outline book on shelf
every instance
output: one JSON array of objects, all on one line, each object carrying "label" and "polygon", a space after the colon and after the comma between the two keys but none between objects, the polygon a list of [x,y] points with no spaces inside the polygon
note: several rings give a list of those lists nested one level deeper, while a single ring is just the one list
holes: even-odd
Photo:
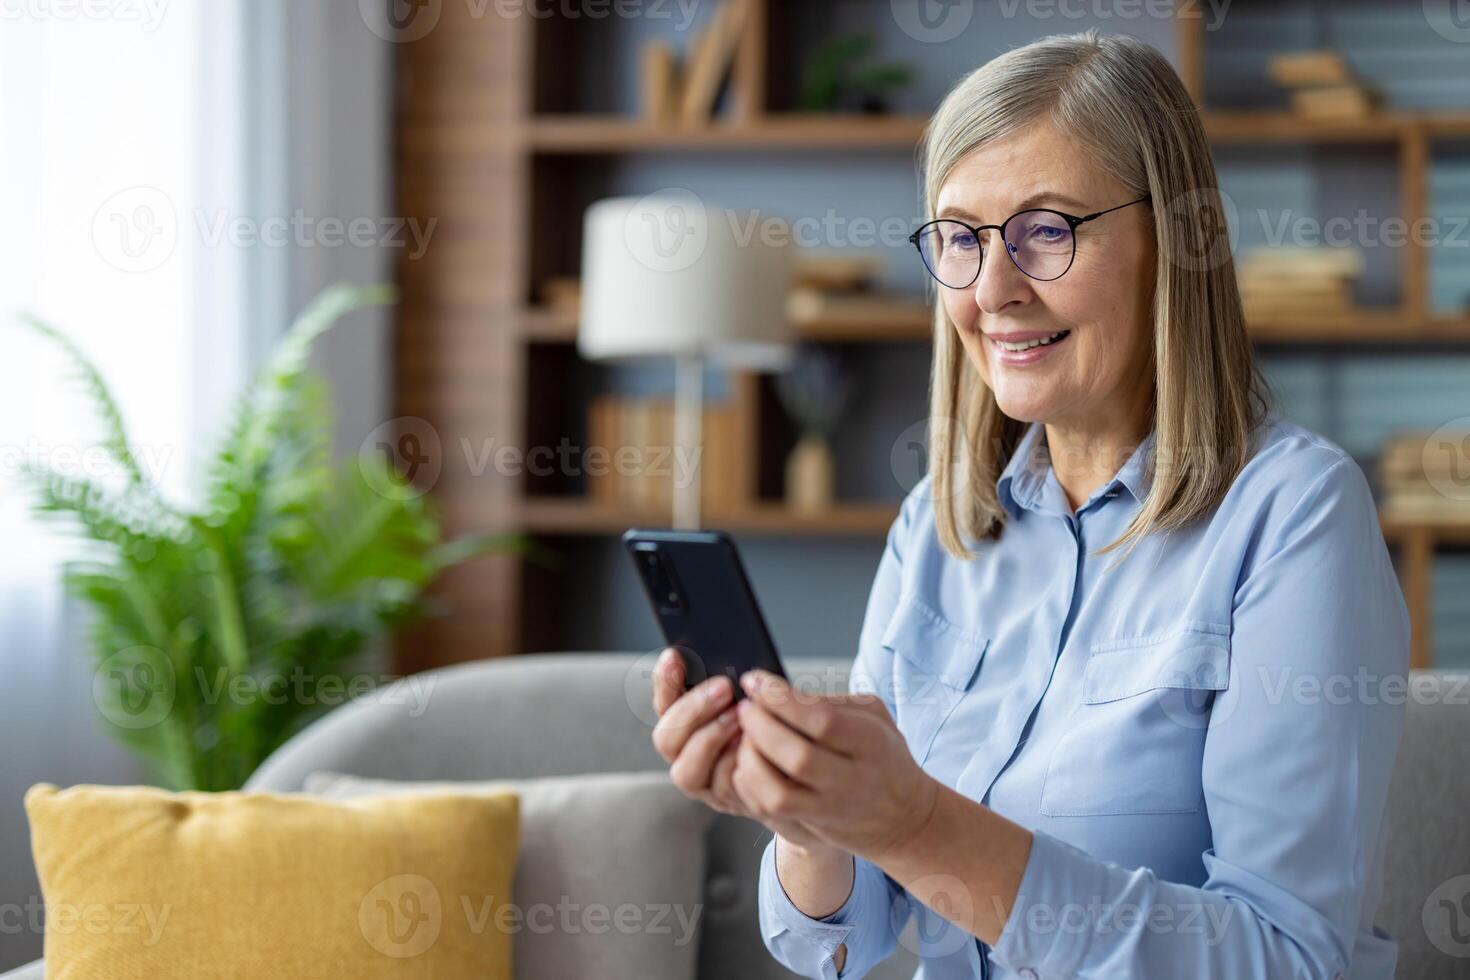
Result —
[{"label": "book on shelf", "polygon": [[1287,89],[1290,108],[1294,114],[1306,119],[1333,121],[1360,119],[1368,116],[1378,107],[1379,95],[1355,78],[1346,61],[1339,52],[1328,50],[1305,50],[1274,55],[1268,60],[1267,73],[1276,83]]},{"label": "book on shelf", "polygon": [[1375,94],[1355,83],[1299,89],[1290,92],[1290,104],[1293,112],[1305,118],[1330,121],[1360,119],[1371,115],[1378,103]]},{"label": "book on shelf", "polygon": [[678,56],[673,47],[662,39],[653,39],[644,44],[641,54],[641,105],[644,118],[649,121],[662,124],[673,123],[678,117],[682,93],[680,84]]},{"label": "book on shelf", "polygon": [[[673,398],[663,397],[604,395],[594,398],[588,406],[587,434],[588,463],[586,484],[588,499],[600,505],[653,515],[671,514],[676,481],[699,478],[701,507],[711,513],[727,513],[741,508],[738,436],[739,420],[733,405],[712,403],[705,406],[701,427],[701,443],[692,450],[678,447],[675,440],[675,416]],[[592,466],[590,450],[598,449],[597,466]]]},{"label": "book on shelf", "polygon": [[1346,61],[1339,52],[1328,50],[1303,50],[1276,54],[1269,58],[1267,67],[1268,73],[1277,84],[1289,88],[1341,84],[1352,80]]},{"label": "book on shelf", "polygon": [[1303,314],[1348,313],[1355,309],[1354,285],[1363,268],[1361,251],[1350,248],[1280,246],[1267,246],[1246,250],[1236,264],[1237,280],[1247,317],[1252,319]]},{"label": "book on shelf", "polygon": [[1432,433],[1425,431],[1403,432],[1389,438],[1381,448],[1378,461],[1378,474],[1384,513],[1400,519],[1433,520],[1470,520],[1470,455],[1465,448],[1470,442],[1470,428],[1464,433],[1440,446],[1431,445]]},{"label": "book on shelf", "polygon": [[744,33],[751,6],[750,0],[723,0],[711,16],[710,22],[701,29],[692,41],[687,62],[679,116],[685,126],[700,126],[710,121],[721,88],[734,60],[735,52]]}]

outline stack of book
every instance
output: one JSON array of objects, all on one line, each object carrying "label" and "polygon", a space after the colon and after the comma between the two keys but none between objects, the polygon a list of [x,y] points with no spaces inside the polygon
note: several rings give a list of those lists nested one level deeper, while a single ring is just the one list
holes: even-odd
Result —
[{"label": "stack of book", "polygon": [[1470,520],[1470,427],[1465,432],[1449,437],[1423,432],[1407,432],[1392,436],[1381,449],[1378,468],[1383,510],[1394,517],[1403,519],[1459,521]]},{"label": "stack of book", "polygon": [[1354,281],[1363,273],[1362,253],[1357,248],[1320,246],[1264,246],[1245,250],[1236,263],[1238,282],[1247,320],[1254,321],[1310,314],[1338,314],[1351,312],[1355,306],[1353,295]]},{"label": "stack of book", "polygon": [[1338,52],[1326,50],[1312,50],[1286,53],[1274,56],[1268,62],[1268,71],[1274,81],[1288,89],[1292,112],[1302,117],[1321,120],[1347,120],[1364,118],[1374,111],[1378,103],[1378,95],[1354,78],[1346,62]]},{"label": "stack of book", "polygon": [[753,5],[752,0],[723,0],[703,27],[693,35],[682,64],[673,46],[658,38],[643,45],[641,71],[641,102],[644,119],[659,124],[697,127],[710,121],[725,79],[730,73],[737,49],[747,32]]},{"label": "stack of book", "polygon": [[674,406],[672,398],[604,395],[592,399],[588,415],[588,449],[598,448],[595,468],[587,454],[587,493],[594,502],[638,512],[662,515],[671,513],[675,481],[700,480],[701,509],[711,513],[730,513],[745,504],[741,479],[741,431],[734,405],[706,404],[703,415],[702,444],[695,452],[675,446]]}]

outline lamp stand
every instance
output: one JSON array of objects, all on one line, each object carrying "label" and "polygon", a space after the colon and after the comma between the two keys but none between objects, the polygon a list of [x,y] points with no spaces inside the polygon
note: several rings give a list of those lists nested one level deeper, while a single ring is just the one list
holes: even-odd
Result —
[{"label": "lamp stand", "polygon": [[[700,521],[702,458],[701,437],[703,402],[704,360],[699,354],[684,354],[677,357],[675,385],[675,443],[672,467],[673,491],[673,528],[683,530],[698,530]],[[681,453],[683,461],[691,464],[687,473],[681,473]],[[687,483],[680,485],[680,475],[688,476]]]}]

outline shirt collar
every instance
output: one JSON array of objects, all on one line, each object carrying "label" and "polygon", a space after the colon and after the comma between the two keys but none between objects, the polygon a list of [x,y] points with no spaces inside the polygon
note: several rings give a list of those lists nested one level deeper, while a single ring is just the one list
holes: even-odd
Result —
[{"label": "shirt collar", "polygon": [[[1046,443],[1044,424],[1032,421],[1023,434],[996,484],[998,499],[1016,517],[1020,508],[1035,509],[1051,472],[1050,454]],[[1152,485],[1152,457],[1155,445],[1155,433],[1152,429],[1109,482],[1097,491],[1093,498],[1102,493],[1115,494],[1114,487],[1121,484],[1141,504]]]}]

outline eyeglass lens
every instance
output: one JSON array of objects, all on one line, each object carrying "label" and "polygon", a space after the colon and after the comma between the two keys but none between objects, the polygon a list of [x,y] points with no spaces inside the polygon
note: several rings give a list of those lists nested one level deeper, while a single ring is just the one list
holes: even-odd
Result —
[{"label": "eyeglass lens", "polygon": [[[1075,244],[1074,233],[1068,222],[1059,213],[1043,210],[1019,212],[1007,222],[1005,229],[1006,247],[1017,268],[1027,275],[1040,280],[1054,279],[1063,274],[1072,262]],[[984,250],[980,236],[959,221],[939,220],[928,225],[920,232],[918,244],[925,266],[935,279],[949,288],[967,288],[978,278]]]}]

